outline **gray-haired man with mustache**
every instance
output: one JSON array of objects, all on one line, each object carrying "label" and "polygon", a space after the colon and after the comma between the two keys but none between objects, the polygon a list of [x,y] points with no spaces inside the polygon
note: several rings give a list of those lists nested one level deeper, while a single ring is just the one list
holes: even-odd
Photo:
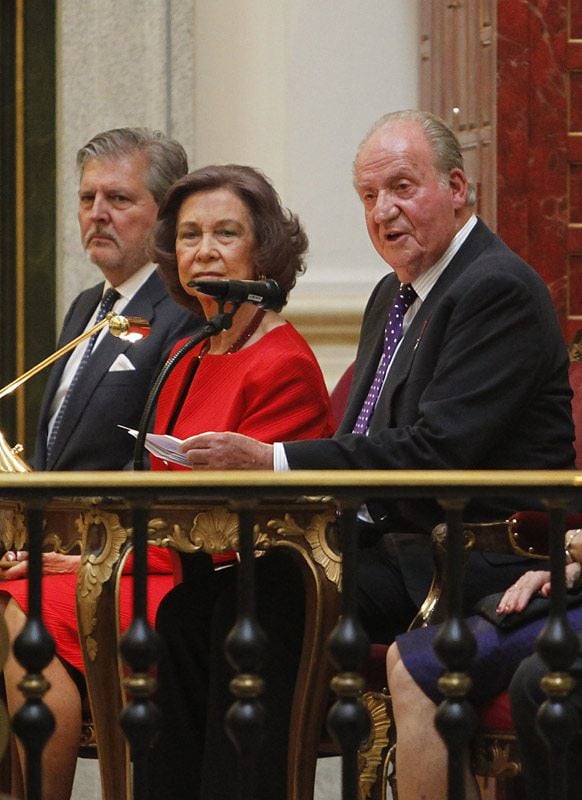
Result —
[{"label": "gray-haired man with mustache", "polygon": [[60,347],[91,327],[105,308],[128,315],[147,319],[152,327],[149,337],[133,345],[102,332],[95,343],[82,342],[67,359],[59,359],[50,374],[40,412],[34,464],[36,469],[60,470],[123,469],[132,463],[133,440],[119,425],[137,428],[151,384],[174,343],[193,332],[197,324],[194,316],[171,300],[148,254],[150,236],[156,221],[158,206],[170,185],[188,171],[186,153],[180,144],[159,132],[141,128],[121,128],[97,134],[76,154],[80,181],[78,217],[82,244],[89,258],[102,272],[106,280],[78,295],[67,313],[59,341]]}]

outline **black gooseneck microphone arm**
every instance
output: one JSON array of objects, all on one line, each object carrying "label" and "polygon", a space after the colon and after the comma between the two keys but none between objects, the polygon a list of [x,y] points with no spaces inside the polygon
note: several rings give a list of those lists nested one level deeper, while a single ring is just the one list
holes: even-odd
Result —
[{"label": "black gooseneck microphone arm", "polygon": [[162,367],[149,393],[140,421],[134,452],[133,468],[135,472],[145,470],[144,461],[145,441],[152,412],[162,388],[174,367],[191,349],[204,340],[224,330],[230,329],[234,315],[242,303],[227,301],[232,308],[228,311],[224,311],[225,302],[219,302],[219,312],[208,320],[199,330],[172,355],[166,361]]}]

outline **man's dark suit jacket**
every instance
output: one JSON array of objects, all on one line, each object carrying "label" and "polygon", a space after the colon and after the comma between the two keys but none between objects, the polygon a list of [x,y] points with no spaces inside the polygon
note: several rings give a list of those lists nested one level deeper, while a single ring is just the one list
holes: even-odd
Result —
[{"label": "man's dark suit jacket", "polygon": [[[399,285],[395,274],[387,275],[376,287],[366,307],[352,386],[342,422],[334,439],[284,443],[291,469],[565,469],[574,468],[573,429],[567,353],[549,293],[541,278],[482,223],[478,222],[418,310],[396,354],[372,419],[368,437],[349,435],[376,371],[383,343],[383,329],[393,297]],[[429,531],[441,515],[435,504],[414,501],[388,506],[370,502],[369,508],[380,532]],[[502,516],[524,506],[518,497],[506,497],[485,507],[475,504],[467,509],[466,519],[478,520]],[[421,589],[412,593],[420,600],[430,574],[424,578]],[[412,546],[411,563],[420,555]]]},{"label": "man's dark suit jacket", "polygon": [[[56,362],[50,374],[40,410],[34,461],[35,470],[109,470],[126,468],[132,461],[135,440],[117,425],[137,428],[152,383],[175,342],[193,334],[201,322],[192,313],[177,305],[169,296],[159,275],[155,271],[125,307],[123,315],[143,317],[150,322],[151,328],[149,336],[134,344],[110,335],[104,337],[92,355],[83,375],[74,388],[48,462],[46,448],[51,404],[63,372],[67,356]],[[81,293],[72,304],[66,316],[58,343],[59,347],[81,334],[101,299],[103,287],[102,283]],[[136,369],[111,371],[111,366],[120,354],[124,354]]]}]

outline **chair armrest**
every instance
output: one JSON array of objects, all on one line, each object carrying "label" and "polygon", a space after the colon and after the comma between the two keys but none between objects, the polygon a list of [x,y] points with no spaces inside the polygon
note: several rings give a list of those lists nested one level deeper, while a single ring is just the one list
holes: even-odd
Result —
[{"label": "chair armrest", "polygon": [[[534,558],[549,557],[549,513],[542,511],[520,511],[505,520],[481,523],[467,522],[463,523],[465,561],[472,550]],[[446,555],[447,527],[445,523],[440,523],[432,530],[432,540],[435,569],[430,589],[410,628],[422,627],[442,621],[444,617],[444,589],[447,579],[447,562]],[[566,528],[582,527],[582,513],[571,513],[566,516]]]}]

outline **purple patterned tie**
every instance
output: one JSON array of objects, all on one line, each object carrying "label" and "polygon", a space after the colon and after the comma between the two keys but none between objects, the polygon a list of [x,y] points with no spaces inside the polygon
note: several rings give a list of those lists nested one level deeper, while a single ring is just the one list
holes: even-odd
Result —
[{"label": "purple patterned tie", "polygon": [[[47,457],[55,443],[60,426],[64,417],[65,411],[73,390],[88,362],[95,345],[97,339],[101,331],[98,331],[89,338],[84,352],[80,362],[73,376],[69,387],[60,407],[51,430],[47,445]],[[109,288],[103,296],[94,324],[95,325],[102,321],[120,296],[119,292],[115,289]]]},{"label": "purple patterned tie", "polygon": [[405,313],[415,300],[417,295],[411,284],[401,284],[398,293],[390,310],[384,333],[384,349],[373,381],[353,429],[353,433],[365,434],[369,426],[369,422],[383,386],[388,367],[398,344],[402,336],[403,320]]}]

